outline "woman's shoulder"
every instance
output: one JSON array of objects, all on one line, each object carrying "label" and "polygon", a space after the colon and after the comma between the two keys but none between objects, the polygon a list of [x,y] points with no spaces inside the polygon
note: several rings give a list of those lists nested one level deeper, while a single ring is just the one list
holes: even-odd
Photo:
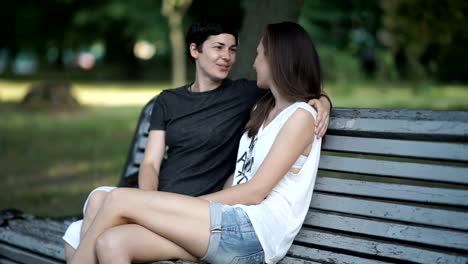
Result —
[{"label": "woman's shoulder", "polygon": [[288,126],[301,127],[310,128],[308,127],[313,127],[315,123],[316,113],[315,109],[311,106],[304,102],[296,102],[291,105],[281,112],[281,114],[275,119],[276,123],[279,127],[283,127],[284,125],[288,124]]},{"label": "woman's shoulder", "polygon": [[314,120],[315,119],[317,115],[317,111],[311,106],[308,103],[304,102],[297,102],[292,105],[291,106],[291,114],[293,114],[297,112],[301,112],[305,114],[308,113],[313,116]]}]

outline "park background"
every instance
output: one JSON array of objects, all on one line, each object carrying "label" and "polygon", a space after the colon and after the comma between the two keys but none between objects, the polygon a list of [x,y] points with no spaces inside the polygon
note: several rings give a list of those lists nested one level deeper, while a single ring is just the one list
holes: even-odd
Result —
[{"label": "park background", "polygon": [[14,208],[41,216],[60,217],[80,216],[82,204],[90,190],[99,185],[116,185],[121,174],[140,110],[145,103],[164,89],[176,87],[193,80],[194,67],[185,57],[183,36],[191,22],[208,17],[221,17],[231,22],[240,31],[240,43],[237,62],[230,77],[255,77],[252,67],[258,37],[267,23],[287,20],[299,22],[311,35],[318,47],[325,79],[324,88],[332,98],[335,107],[394,108],[468,111],[468,69],[465,65],[468,60],[468,2],[463,0],[328,0],[247,0],[239,1],[217,0],[79,0],[18,0],[0,2],[2,30],[0,36],[0,183],[0,210]]}]

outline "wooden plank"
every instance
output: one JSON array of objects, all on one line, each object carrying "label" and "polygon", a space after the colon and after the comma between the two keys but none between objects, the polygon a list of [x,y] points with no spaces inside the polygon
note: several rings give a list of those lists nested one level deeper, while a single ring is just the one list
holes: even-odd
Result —
[{"label": "wooden plank", "polygon": [[463,230],[468,230],[468,212],[464,211],[455,211],[402,204],[386,202],[350,197],[346,197],[322,193],[318,192],[314,192],[311,203],[312,208],[317,209],[351,214],[378,218],[412,223]]},{"label": "wooden plank", "polygon": [[[7,243],[13,246],[28,249],[32,252],[38,253],[46,256],[50,256],[56,259],[64,259],[65,257],[64,248],[63,244],[51,243],[39,238],[26,235],[16,232],[2,228],[0,231],[0,242]],[[58,238],[54,238],[51,240],[55,240]]]},{"label": "wooden plank", "polygon": [[125,177],[128,177],[135,174],[136,172],[137,174],[139,170],[139,166],[131,165],[133,166],[129,166],[126,168]]},{"label": "wooden plank", "polygon": [[137,143],[138,149],[142,150],[144,153],[144,149],[145,150],[148,139],[148,137],[146,136],[140,136],[137,141]]},{"label": "wooden plank", "polygon": [[38,232],[43,232],[44,229],[46,231],[44,232],[64,233],[67,227],[74,221],[73,219],[69,220],[63,220],[65,221],[49,219],[37,218],[28,217],[26,220],[19,219],[15,220],[9,220],[9,228],[12,229],[18,228],[22,229],[29,228],[33,228],[40,231]]},{"label": "wooden plank", "polygon": [[[186,261],[182,260],[178,260],[172,261],[164,260],[166,261],[162,261],[150,262],[152,263],[151,264],[195,264],[194,262]],[[148,264],[149,264],[151,263],[147,263]]]},{"label": "wooden plank", "polygon": [[320,264],[319,262],[315,262],[301,259],[293,258],[286,256],[281,260],[277,263],[284,264]]},{"label": "wooden plank", "polygon": [[441,247],[452,248],[468,251],[468,232],[459,232],[451,230],[436,228],[429,228],[404,224],[388,222],[384,222],[377,220],[327,213],[311,210],[307,215],[304,224],[307,225],[341,231],[356,233],[357,235],[362,234],[398,240],[425,244],[430,246],[433,245]]},{"label": "wooden plank", "polygon": [[365,136],[406,139],[432,139],[436,141],[440,141],[445,140],[455,142],[468,142],[468,112],[464,111],[430,111],[408,110],[365,109],[347,108],[334,108],[332,112],[327,134],[342,135]]},{"label": "wooden plank", "polygon": [[466,264],[468,260],[468,256],[460,254],[439,251],[429,248],[427,249],[418,247],[414,247],[383,241],[362,239],[362,238],[341,235],[329,233],[321,232],[314,230],[302,229],[296,237],[295,241],[330,248],[349,251],[351,250],[358,253],[394,259],[396,261],[411,261],[417,263],[443,263]]},{"label": "wooden plank", "polygon": [[144,152],[138,152],[134,153],[134,165],[140,165],[144,158]]},{"label": "wooden plank", "polygon": [[468,184],[468,167],[457,167],[445,165],[439,165],[412,163],[399,161],[371,160],[371,159],[356,158],[322,155],[320,158],[319,168],[324,170],[353,173],[377,175],[395,178],[402,178],[452,183]]},{"label": "wooden plank", "polygon": [[[309,261],[313,261],[312,263],[335,263],[358,264],[383,264],[389,262],[378,261],[380,260],[367,259],[350,255],[343,254],[325,250],[297,245],[292,245],[288,252],[287,256],[290,256],[291,258],[286,258],[279,262],[282,263],[303,263],[299,261],[306,261],[304,263],[310,263]],[[290,259],[293,258],[299,260],[297,261],[293,261]]]},{"label": "wooden plank", "polygon": [[357,195],[369,197],[391,199],[428,203],[429,204],[436,204],[458,206],[468,206],[468,189],[454,189],[430,187],[416,186],[405,184],[399,184],[363,181],[326,177],[319,177],[316,182],[314,189],[316,190],[336,193]]},{"label": "wooden plank", "polygon": [[142,135],[147,136],[149,132],[150,122],[146,121],[142,122],[144,123],[141,123],[138,129],[138,135]]},{"label": "wooden plank", "polygon": [[[0,254],[0,264],[22,264],[19,262],[8,259],[2,257],[1,253]],[[1,248],[0,250],[1,251]]]},{"label": "wooden plank", "polygon": [[49,258],[35,254],[29,252],[9,245],[0,243],[0,256],[3,256],[7,258],[15,260],[15,262],[4,261],[0,259],[0,263],[21,263],[28,264],[32,263],[37,264],[54,264],[65,263],[65,261],[61,261]]},{"label": "wooden plank", "polygon": [[44,241],[48,243],[55,243],[63,245],[63,241],[61,238],[64,233],[65,229],[61,230],[57,230],[50,226],[44,225],[44,221],[32,220],[28,221],[20,220],[14,221],[9,221],[8,230],[10,232],[15,232],[15,233],[30,237],[34,237],[36,239]]},{"label": "wooden plank", "polygon": [[437,142],[402,140],[386,139],[372,138],[354,137],[327,135],[322,146],[323,150],[341,151],[355,153],[375,154],[389,156],[417,158],[424,158],[436,160],[465,161],[468,161],[468,144]]}]

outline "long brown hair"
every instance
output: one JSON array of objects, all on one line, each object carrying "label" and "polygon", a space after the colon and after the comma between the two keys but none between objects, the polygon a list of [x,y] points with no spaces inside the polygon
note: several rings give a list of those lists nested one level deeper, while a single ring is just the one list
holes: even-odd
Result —
[{"label": "long brown hair", "polygon": [[[279,94],[291,102],[303,101],[305,102],[311,99],[320,97],[322,89],[321,69],[318,54],[313,42],[305,30],[299,25],[293,22],[282,22],[283,23],[268,24],[261,40],[264,47],[265,56],[271,70],[272,78],[278,89]],[[267,117],[269,112],[274,106],[274,97],[270,91],[260,99],[252,110],[250,119],[246,126],[249,137],[256,135],[261,125]]]}]

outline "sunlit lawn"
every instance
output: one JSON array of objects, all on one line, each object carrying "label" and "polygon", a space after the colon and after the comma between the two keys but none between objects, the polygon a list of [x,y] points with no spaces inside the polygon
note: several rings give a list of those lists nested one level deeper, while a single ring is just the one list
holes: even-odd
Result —
[{"label": "sunlit lawn", "polygon": [[[74,83],[74,91],[83,108],[78,112],[66,113],[31,112],[20,109],[17,105],[26,92],[30,83],[0,80],[0,172],[2,184],[0,186],[0,209],[14,208],[39,215],[57,217],[80,216],[82,204],[87,194],[93,187],[103,185],[114,185],[118,182],[141,107],[152,97],[169,84],[103,83]],[[468,86],[443,85],[426,85],[416,95],[405,85],[398,86],[367,83],[341,84],[326,85],[336,107],[361,107],[468,110]]]},{"label": "sunlit lawn", "polygon": [[[335,107],[385,108],[398,108],[421,109],[444,110],[468,110],[468,85],[443,85],[431,84],[419,85],[419,89],[416,93],[410,84],[360,82],[362,83],[325,83],[325,89],[332,97]],[[129,106],[142,105],[162,89],[170,86],[166,84],[139,83],[74,83],[74,92],[80,102],[85,105],[92,106]],[[26,93],[30,83],[26,82],[8,81],[0,80],[0,102],[11,101],[19,101]]]}]

